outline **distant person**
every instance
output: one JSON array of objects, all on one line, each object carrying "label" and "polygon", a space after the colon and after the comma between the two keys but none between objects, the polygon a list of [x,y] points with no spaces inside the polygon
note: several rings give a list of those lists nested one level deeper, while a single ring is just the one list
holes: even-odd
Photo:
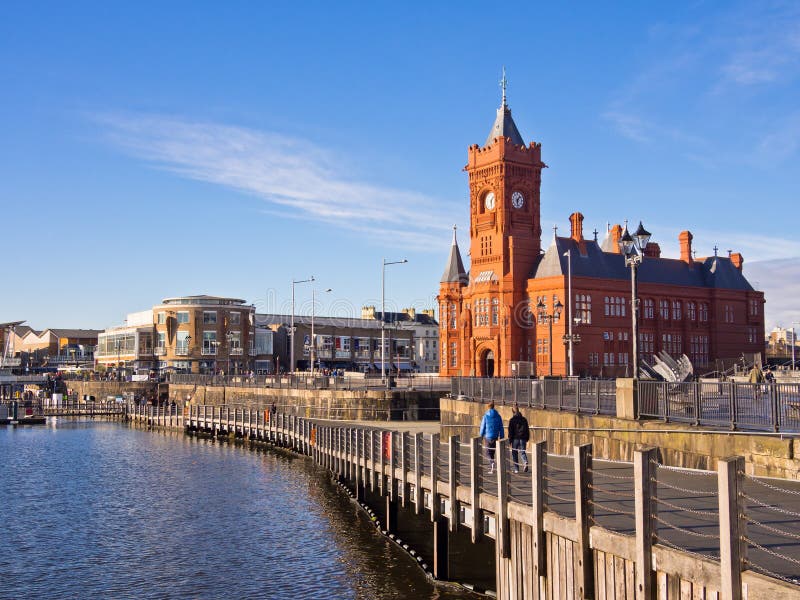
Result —
[{"label": "distant person", "polygon": [[771,369],[768,369],[765,373],[764,377],[766,382],[770,384],[774,383],[775,382],[775,378],[773,373]]},{"label": "distant person", "polygon": [[512,459],[514,466],[514,473],[518,473],[520,465],[519,458],[522,457],[522,472],[528,472],[528,459],[526,451],[526,446],[530,438],[530,433],[528,421],[521,413],[517,404],[515,403],[513,409],[513,415],[510,420],[508,426],[508,435],[512,448]]},{"label": "distant person", "polygon": [[490,462],[490,473],[493,473],[495,468],[495,442],[503,437],[503,424],[501,416],[495,409],[494,402],[490,402],[488,409],[482,419],[479,436],[483,437],[486,446],[488,458]]},{"label": "distant person", "polygon": [[754,364],[748,375],[748,380],[750,383],[757,384],[764,383],[764,375],[758,365]]}]

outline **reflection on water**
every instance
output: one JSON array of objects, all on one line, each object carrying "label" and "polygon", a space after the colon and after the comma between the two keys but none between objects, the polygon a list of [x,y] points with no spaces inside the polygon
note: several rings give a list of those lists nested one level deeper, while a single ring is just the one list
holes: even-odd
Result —
[{"label": "reflection on water", "polygon": [[436,589],[411,559],[375,531],[362,514],[307,460],[168,433],[154,433],[130,428],[117,423],[60,420],[39,428],[0,428],[0,504],[3,516],[3,534],[0,538],[0,597],[209,598],[213,597],[304,598],[474,598],[467,592]]}]

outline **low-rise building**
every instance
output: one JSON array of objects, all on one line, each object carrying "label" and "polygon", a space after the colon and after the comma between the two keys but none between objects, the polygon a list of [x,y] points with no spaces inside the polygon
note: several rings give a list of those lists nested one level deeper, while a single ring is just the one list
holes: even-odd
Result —
[{"label": "low-rise building", "polygon": [[[373,318],[332,317],[314,316],[312,336],[312,317],[308,315],[294,315],[296,333],[294,355],[295,370],[310,370],[313,352],[315,369],[339,369],[366,372],[379,372],[381,368],[381,321]],[[383,332],[384,345],[383,360],[386,371],[414,371],[413,353],[414,329],[404,327],[401,320],[391,323],[386,323]],[[276,359],[284,370],[289,370],[292,363],[290,336],[292,315],[256,314],[256,323],[258,327],[284,330],[288,333],[285,353],[276,355]]]},{"label": "low-rise building", "polygon": [[91,365],[94,358],[94,350],[101,330],[85,329],[49,328],[41,331],[37,331],[27,326],[19,325],[14,328],[9,341],[15,355],[20,358],[23,366],[29,369],[44,368],[49,369],[65,367],[69,365]]},{"label": "low-rise building", "polygon": [[158,367],[155,361],[154,350],[154,333],[153,314],[152,309],[129,314],[126,319],[126,325],[107,329],[98,336],[98,345],[95,354],[96,365],[107,369],[115,369],[120,374],[146,374]]},{"label": "low-rise building", "polygon": [[244,374],[253,370],[257,362],[271,362],[272,332],[255,336],[254,307],[241,299],[206,295],[191,295],[164,299],[161,303],[148,310],[129,314],[125,325],[108,329],[101,335],[98,351],[98,364],[140,374],[151,370],[161,372],[168,370],[186,373]]},{"label": "low-rise building", "polygon": [[435,318],[433,308],[417,312],[415,308],[405,308],[400,312],[389,312],[383,313],[376,311],[375,306],[363,306],[362,311],[362,319],[382,320],[390,327],[400,327],[413,332],[412,356],[413,370],[420,373],[439,373],[439,349],[438,345],[439,335],[439,325]]},{"label": "low-rise building", "polygon": [[155,323],[155,342],[154,353],[158,358],[160,368],[171,368],[182,372],[235,374],[249,372],[254,358],[251,353],[254,341],[254,306],[246,304],[245,300],[218,296],[198,295],[168,298],[152,309]]}]

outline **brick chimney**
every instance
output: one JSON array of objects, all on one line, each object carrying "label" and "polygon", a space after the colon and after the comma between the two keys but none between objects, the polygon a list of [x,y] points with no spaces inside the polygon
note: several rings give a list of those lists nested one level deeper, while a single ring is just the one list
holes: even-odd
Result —
[{"label": "brick chimney", "polygon": [[646,247],[644,253],[645,257],[652,258],[660,258],[661,254],[660,244],[654,242],[650,242]]},{"label": "brick chimney", "polygon": [[730,259],[732,264],[741,272],[743,265],[743,257],[741,253],[738,252],[730,254]]},{"label": "brick chimney", "polygon": [[693,261],[692,252],[692,244],[693,236],[690,231],[686,230],[681,232],[679,235],[680,251],[680,256],[681,260],[691,265]]},{"label": "brick chimney", "polygon": [[611,229],[609,233],[611,244],[611,252],[619,254],[621,253],[619,246],[619,242],[622,236],[622,228],[619,224],[615,224]]},{"label": "brick chimney", "polygon": [[571,233],[570,235],[572,239],[579,243],[583,241],[583,227],[582,225],[584,217],[580,212],[574,212],[569,216],[571,227]]}]

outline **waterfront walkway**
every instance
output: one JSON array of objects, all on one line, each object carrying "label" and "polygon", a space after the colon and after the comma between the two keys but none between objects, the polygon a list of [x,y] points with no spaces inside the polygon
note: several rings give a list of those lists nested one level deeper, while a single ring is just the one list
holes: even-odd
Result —
[{"label": "waterfront walkway", "polygon": [[[187,415],[134,413],[131,418],[148,421],[150,425],[172,426],[177,421],[190,430],[282,444],[308,455],[346,481],[358,495],[375,489],[390,502],[414,505],[417,514],[427,511],[433,520],[446,519],[451,530],[464,527],[476,541],[483,537],[496,540],[498,597],[509,598],[559,597],[555,589],[594,587],[598,597],[633,597],[634,582],[657,591],[691,590],[695,597],[742,597],[729,590],[747,588],[749,598],[800,596],[800,589],[791,583],[800,577],[800,486],[795,482],[746,476],[744,460],[720,461],[719,472],[686,470],[661,464],[656,450],[637,453],[637,464],[592,459],[590,446],[577,447],[574,456],[547,455],[542,442],[530,448],[530,473],[514,473],[507,441],[499,442],[497,469],[492,473],[478,437],[465,443],[454,437],[442,444],[437,433],[387,430],[396,423],[380,423],[373,427],[307,419],[262,411],[193,405]],[[434,561],[434,574],[446,577],[446,561]],[[604,595],[598,591],[614,582]],[[639,564],[651,564],[651,569],[640,569]]]}]

